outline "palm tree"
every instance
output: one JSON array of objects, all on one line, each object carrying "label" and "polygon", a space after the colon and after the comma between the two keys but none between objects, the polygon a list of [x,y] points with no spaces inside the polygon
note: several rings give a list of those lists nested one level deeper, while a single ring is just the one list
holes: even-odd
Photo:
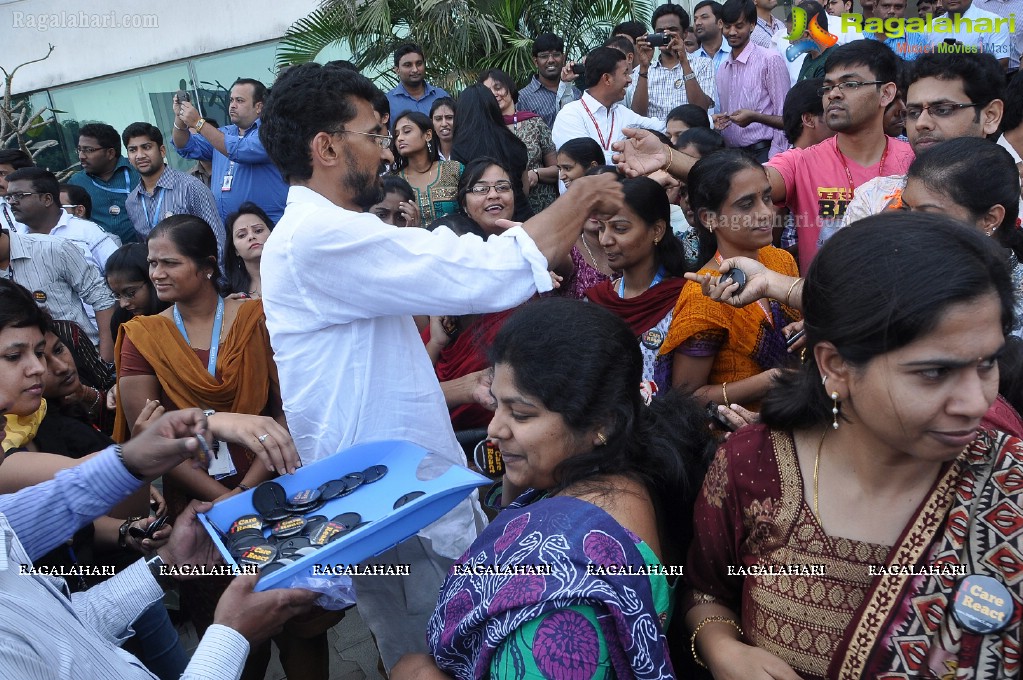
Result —
[{"label": "palm tree", "polygon": [[278,67],[311,61],[326,47],[336,45],[344,46],[354,55],[353,62],[368,75],[394,84],[391,56],[397,47],[408,42],[416,42],[424,51],[432,81],[448,89],[457,89],[474,81],[477,73],[487,68],[497,67],[507,72],[518,82],[525,83],[534,70],[530,51],[534,35],[551,31],[563,37],[569,58],[577,58],[599,43],[617,22],[632,19],[648,21],[652,10],[652,0],[356,0],[323,0],[321,7],[291,27],[277,48]]}]

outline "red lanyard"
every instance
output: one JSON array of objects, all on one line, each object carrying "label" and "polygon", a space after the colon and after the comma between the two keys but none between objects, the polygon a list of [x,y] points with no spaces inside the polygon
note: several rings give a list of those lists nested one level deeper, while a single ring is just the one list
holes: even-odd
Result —
[{"label": "red lanyard", "polygon": [[607,142],[605,143],[604,137],[598,124],[593,114],[590,110],[584,99],[580,99],[582,105],[589,116],[595,127],[602,147],[605,151],[610,150],[610,147],[613,140],[613,131],[615,120],[615,114],[612,110],[611,117],[611,123]]},{"label": "red lanyard", "polygon": [[[840,149],[836,138],[835,148],[845,170],[849,184],[849,188],[850,200],[854,194],[855,184],[851,172],[844,155]],[[886,144],[879,163],[878,172],[878,177],[884,176],[883,170],[885,161],[888,155],[889,141],[886,136]]]},{"label": "red lanyard", "polygon": [[[756,300],[756,303],[764,314],[767,321],[774,328],[774,321],[769,304],[765,302],[763,298]],[[719,265],[723,263],[723,259],[719,252],[716,252],[714,258],[715,262]]]}]

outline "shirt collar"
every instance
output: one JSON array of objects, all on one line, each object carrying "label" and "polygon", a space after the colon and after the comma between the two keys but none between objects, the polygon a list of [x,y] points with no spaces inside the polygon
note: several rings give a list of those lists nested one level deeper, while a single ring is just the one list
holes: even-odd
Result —
[{"label": "shirt collar", "polygon": [[756,46],[751,38],[739,54],[732,53],[732,57],[728,59],[725,63],[736,61],[746,64],[749,60],[754,51]]},{"label": "shirt collar", "polygon": [[602,109],[605,109],[609,114],[619,105],[617,102],[610,107],[606,107],[593,97],[587,90],[583,94],[579,101],[585,101],[591,112],[595,114]]},{"label": "shirt collar", "polygon": [[[122,156],[118,157],[114,172],[110,179],[105,183],[109,185],[115,183],[119,177],[124,174],[122,169],[127,169],[129,172],[129,177],[134,170],[130,165],[126,157]],[[104,181],[97,176],[86,173],[90,178],[96,181],[102,182]]]},{"label": "shirt collar", "polygon": [[399,82],[394,91],[397,94],[403,95],[415,101],[420,101],[430,95],[436,92],[436,88],[428,82],[424,80],[424,95],[418,100],[416,100],[407,90],[402,82]]},{"label": "shirt collar", "polygon": [[712,57],[701,44],[699,48],[696,52],[697,55],[710,59],[716,59],[719,54],[730,54],[732,50],[729,44],[723,39],[720,47],[717,53]]}]

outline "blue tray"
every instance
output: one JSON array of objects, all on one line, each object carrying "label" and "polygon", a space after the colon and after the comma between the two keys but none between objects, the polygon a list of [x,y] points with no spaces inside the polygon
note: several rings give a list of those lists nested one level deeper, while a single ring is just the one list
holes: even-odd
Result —
[{"label": "blue tray", "polygon": [[[316,488],[327,481],[380,464],[388,466],[388,474],[376,482],[362,486],[350,495],[330,501],[315,513],[330,518],[344,512],[358,512],[364,521],[370,523],[260,579],[254,590],[259,591],[289,586],[295,580],[312,575],[314,565],[357,564],[407,539],[451,510],[475,488],[492,483],[490,479],[461,466],[453,465],[440,476],[426,481],[417,478],[416,470],[429,451],[408,441],[392,440],[358,445],[301,468],[294,475],[284,475],[273,480],[283,486],[289,496],[305,489]],[[252,504],[253,489],[216,504],[208,513],[200,513],[198,517],[228,564],[238,565],[220,537],[238,517],[256,512]],[[393,504],[401,495],[420,490],[425,493],[394,511]]]}]

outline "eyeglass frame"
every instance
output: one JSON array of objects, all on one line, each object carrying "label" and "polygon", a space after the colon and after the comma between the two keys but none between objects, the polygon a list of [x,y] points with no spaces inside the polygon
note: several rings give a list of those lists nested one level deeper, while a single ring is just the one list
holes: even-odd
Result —
[{"label": "eyeglass frame", "polygon": [[[983,106],[979,103],[964,103],[941,102],[937,103],[930,103],[912,107],[906,105],[905,113],[906,119],[916,121],[926,111],[931,117],[940,119],[949,118],[959,111],[967,108]],[[935,107],[947,107],[953,109],[946,114],[935,114],[930,110]],[[920,109],[916,116],[911,115],[911,108],[916,109]]]},{"label": "eyeglass frame", "polygon": [[849,81],[844,81],[830,85],[823,85],[817,89],[817,95],[823,97],[828,94],[834,89],[836,89],[843,93],[847,91],[855,91],[866,85],[875,85],[879,88],[888,81],[859,81],[851,80]]},{"label": "eyeglass frame", "polygon": [[75,149],[78,154],[90,155],[98,151],[107,149],[113,147],[90,147],[76,146]]},{"label": "eyeglass frame", "polygon": [[[393,142],[393,135],[389,134],[381,134],[342,129],[331,133],[341,135],[349,133],[372,137],[379,148],[388,150],[391,149]],[[386,143],[385,143],[381,140],[386,140]]]},{"label": "eyeglass frame", "polygon": [[[114,300],[119,302],[121,299],[128,300],[133,300],[137,294],[146,284],[143,282],[132,288],[130,287],[126,287],[123,293],[119,293],[111,291]],[[126,291],[131,290],[130,294]]]},{"label": "eyeglass frame", "polygon": [[11,204],[20,203],[23,197],[37,195],[35,196],[50,195],[46,192],[16,192],[6,194],[7,201]]},{"label": "eyeglass frame", "polygon": [[[487,196],[493,188],[498,194],[513,192],[514,188],[511,182],[507,180],[500,180],[492,184],[482,183],[478,182],[468,187],[466,192],[480,196]],[[499,188],[499,186],[506,188]]]}]

